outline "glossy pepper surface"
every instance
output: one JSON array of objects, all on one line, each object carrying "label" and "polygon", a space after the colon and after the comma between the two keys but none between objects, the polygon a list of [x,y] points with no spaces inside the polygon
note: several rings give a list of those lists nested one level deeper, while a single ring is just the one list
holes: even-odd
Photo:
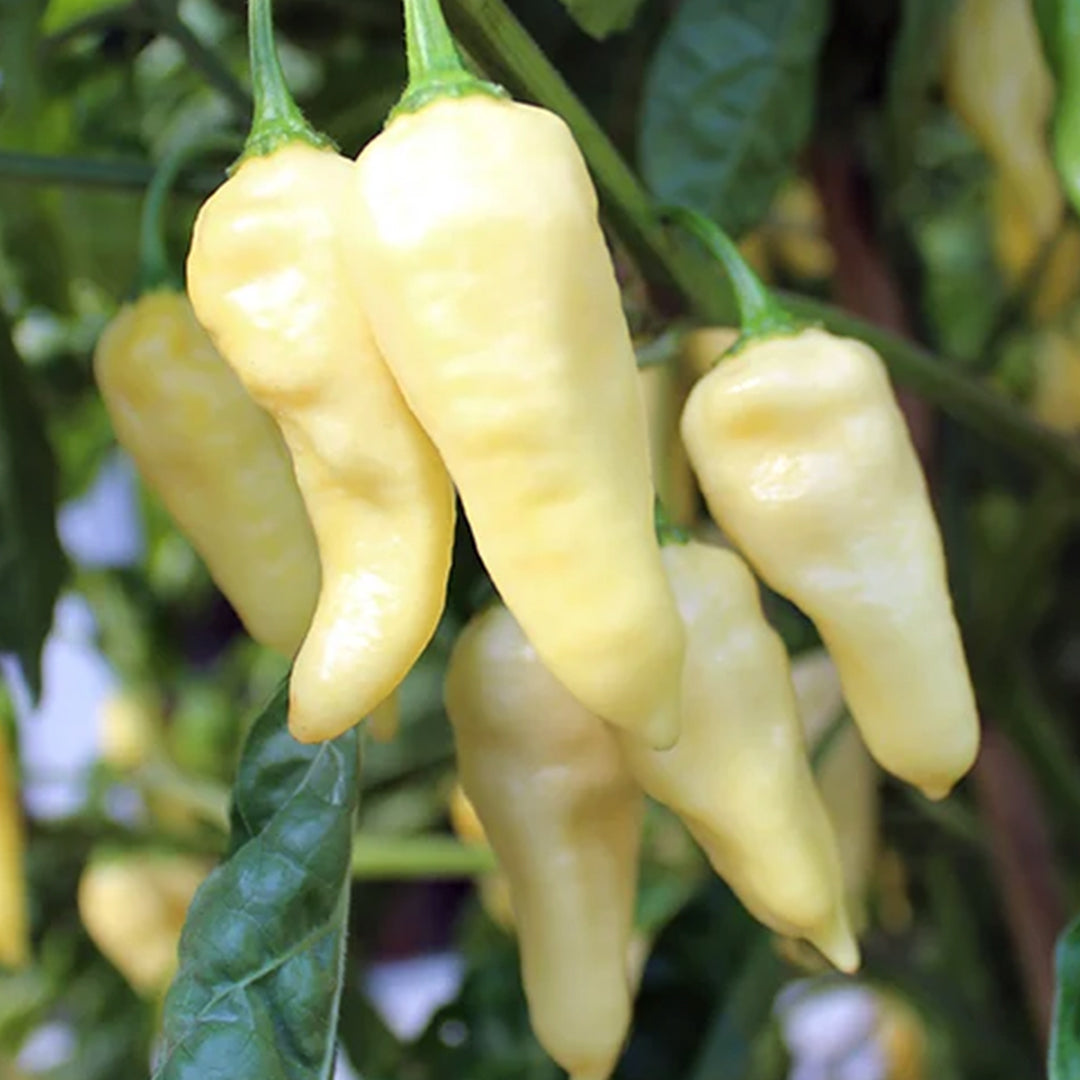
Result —
[{"label": "glossy pepper surface", "polygon": [[310,624],[319,588],[320,566],[314,537],[297,485],[288,451],[274,422],[250,397],[213,345],[183,293],[165,289],[147,293],[121,310],[100,338],[94,356],[95,377],[118,440],[132,458],[142,478],[158,496],[206,564],[211,575],[254,638],[288,657],[294,656]]},{"label": "glossy pepper surface", "polygon": [[942,545],[921,469],[880,357],[864,343],[811,329],[755,339],[720,364],[693,389],[682,418],[682,435],[713,518],[773,589],[792,600],[813,619],[840,673],[845,698],[872,754],[885,769],[940,799],[971,766],[978,747],[978,724],[972,688],[947,586]]},{"label": "glossy pepper surface", "polygon": [[627,770],[612,731],[574,699],[548,671],[510,613],[499,604],[474,618],[459,636],[446,673],[445,698],[456,740],[461,784],[475,808],[507,880],[520,943],[523,978],[532,1024],[541,1044],[574,1080],[603,1080],[612,1073],[632,1015],[627,958],[632,929],[642,811],[642,794]]},{"label": "glossy pepper surface", "polygon": [[755,917],[778,932],[810,940],[837,966],[849,971],[858,966],[858,950],[845,912],[841,871],[835,839],[810,769],[784,647],[762,614],[757,584],[742,558],[729,550],[693,542],[666,546],[662,555],[687,629],[688,649],[683,678],[683,729],[678,743],[669,751],[650,750],[633,739],[620,738],[630,770],[649,795],[679,814],[716,869]]},{"label": "glossy pepper surface", "polygon": [[[298,115],[293,130],[265,147],[254,134],[239,169],[206,202],[198,215],[188,262],[189,290],[197,315],[253,397],[276,419],[292,454],[297,478],[317,538],[322,567],[322,587],[312,626],[297,657],[290,684],[290,731],[304,743],[335,737],[369,713],[395,690],[434,632],[443,607],[452,549],[454,509],[452,486],[436,450],[407,407],[374,342],[364,311],[348,287],[338,238],[347,225],[346,202],[353,164],[320,144]],[[254,47],[270,40],[266,4],[258,0],[251,5]],[[254,66],[285,93],[271,43]]]},{"label": "glossy pepper surface", "polygon": [[29,920],[26,871],[24,863],[25,847],[24,823],[19,799],[14,758],[6,735],[0,730],[0,968],[18,968],[24,966],[30,959]]},{"label": "glossy pepper surface", "polygon": [[[566,124],[553,113],[479,91],[457,96],[422,95],[416,109],[400,111],[358,157],[348,222],[358,292],[370,314],[377,340],[412,409],[437,446],[458,488],[482,558],[500,594],[552,672],[588,709],[658,745],[672,745],[678,733],[678,694],[683,648],[681,624],[662,570],[655,538],[645,416],[637,382],[635,357],[611,260],[597,218],[597,197],[582,156]],[[416,6],[438,21],[437,4],[405,5],[413,27]]]}]

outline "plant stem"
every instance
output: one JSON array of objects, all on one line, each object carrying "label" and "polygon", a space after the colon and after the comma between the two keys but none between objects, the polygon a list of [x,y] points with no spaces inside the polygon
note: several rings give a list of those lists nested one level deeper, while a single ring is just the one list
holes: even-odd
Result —
[{"label": "plant stem", "polygon": [[486,94],[499,97],[506,96],[501,89],[478,78],[468,71],[462,61],[444,17],[439,0],[403,0],[409,80],[402,98],[391,112],[390,118],[417,111],[434,100],[443,97],[460,97],[472,94]]},{"label": "plant stem", "polygon": [[143,0],[157,26],[181,48],[192,67],[243,116],[251,112],[251,101],[247,91],[235,76],[222,62],[217,53],[202,42],[178,16],[175,4],[160,0]]},{"label": "plant stem", "polygon": [[723,266],[733,287],[739,309],[742,336],[734,347],[747,340],[781,334],[790,334],[799,329],[799,325],[777,301],[749,266],[736,246],[717,224],[696,211],[681,207],[675,207],[664,210],[664,216],[697,238],[710,255]]},{"label": "plant stem", "polygon": [[[733,324],[737,308],[730,286],[720,268],[689,244],[680,243],[664,226],[646,190],[598,124],[501,0],[445,0],[448,19],[460,43],[484,70],[515,94],[558,113],[568,123],[591,169],[608,218],[652,285],[677,289],[700,320],[708,324]],[[1014,405],[979,382],[960,373],[957,366],[912,343],[816,300],[779,293],[782,303],[799,318],[823,323],[829,330],[863,338],[881,354],[897,382],[916,391],[962,423],[1033,464],[1056,471],[1072,485],[1080,487],[1080,445],[1040,426]]]},{"label": "plant stem", "polygon": [[166,205],[177,177],[186,162],[214,148],[233,144],[222,136],[212,136],[182,142],[163,158],[148,187],[143,205],[140,230],[140,266],[138,292],[143,293],[160,288],[182,289],[182,284],[169,259],[166,238]]},{"label": "plant stem", "polygon": [[495,870],[497,865],[491,849],[485,845],[463,843],[447,836],[382,837],[369,835],[359,837],[354,843],[352,857],[352,873],[355,878],[404,880],[409,879],[466,878],[478,876]]},{"label": "plant stem", "polygon": [[254,115],[251,129],[240,160],[268,155],[287,143],[298,142],[317,148],[325,148],[331,145],[329,140],[315,131],[304,117],[288,89],[275,44],[270,0],[249,0],[249,42],[251,75],[254,93]]},{"label": "plant stem", "polygon": [[[140,190],[149,186],[155,173],[154,166],[144,161],[118,160],[97,160],[4,151],[0,151],[0,178],[14,181],[82,187],[98,187]],[[173,189],[202,197],[219,185],[223,174],[206,171],[198,173],[185,172],[180,175]]]}]

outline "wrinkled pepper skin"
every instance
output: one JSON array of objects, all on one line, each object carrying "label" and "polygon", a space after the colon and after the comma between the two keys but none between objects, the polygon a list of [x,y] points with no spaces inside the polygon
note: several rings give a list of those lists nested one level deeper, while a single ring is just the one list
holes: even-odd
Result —
[{"label": "wrinkled pepper skin", "polygon": [[943,798],[974,762],[979,736],[975,701],[948,590],[941,541],[921,469],[880,357],[865,344],[812,329],[793,335],[758,339],[721,363],[691,392],[682,420],[681,431],[712,516],[769,585],[801,608],[815,623],[839,671],[846,699],[871,753],[886,770],[922,789],[931,798]]},{"label": "wrinkled pepper skin", "polygon": [[626,737],[620,738],[630,771],[649,795],[679,814],[714,866],[756,918],[779,933],[808,939],[837,966],[849,972],[858,966],[858,950],[845,912],[841,871],[835,839],[810,768],[783,644],[762,614],[757,584],[744,561],[731,551],[698,543],[666,546],[662,554],[687,629],[688,647],[683,686],[683,729],[679,742],[670,751],[653,751]]},{"label": "wrinkled pepper skin", "polygon": [[118,440],[206,564],[211,575],[254,639],[292,658],[310,625],[319,588],[320,566],[314,537],[296,482],[289,454],[272,419],[253,402],[196,319],[185,294],[163,289],[149,293],[121,309],[100,338],[94,356],[95,377]]},{"label": "wrinkled pepper skin", "polygon": [[574,699],[548,671],[508,610],[499,604],[474,618],[461,634],[449,661],[445,686],[446,708],[454,729],[462,787],[473,804],[508,882],[520,943],[523,980],[533,1027],[542,1045],[574,1080],[605,1080],[614,1068],[629,1026],[632,1008],[626,957],[632,933],[643,800],[624,763],[611,729]]},{"label": "wrinkled pepper skin", "polygon": [[678,732],[678,695],[683,649],[681,625],[662,570],[654,531],[646,427],[631,341],[611,260],[598,223],[596,195],[581,155],[564,121],[545,110],[480,95],[435,101],[414,113],[397,116],[358,158],[349,226],[358,291],[372,319],[376,338],[413,411],[438,447],[460,493],[480,554],[500,594],[556,677],[591,711],[659,746],[673,745]]},{"label": "wrinkled pepper skin", "polygon": [[78,887],[78,907],[84,927],[96,946],[139,994],[152,998],[165,992],[178,964],[177,951],[183,925],[194,895],[212,867],[203,859],[173,854],[127,853],[94,856],[83,871]]},{"label": "wrinkled pepper skin", "polygon": [[30,961],[30,947],[27,881],[24,863],[25,847],[24,823],[18,793],[15,765],[10,745],[4,732],[0,732],[0,968],[21,968]]},{"label": "wrinkled pepper skin", "polygon": [[945,59],[944,88],[950,106],[968,126],[996,168],[1001,189],[994,197],[1019,215],[1030,238],[1024,260],[1017,261],[1015,237],[1011,255],[1004,251],[1003,266],[1017,281],[1031,265],[1041,246],[1053,236],[1063,214],[1063,197],[1046,135],[1055,96],[1053,81],[1041,49],[1030,0],[961,0],[953,14]]},{"label": "wrinkled pepper skin", "polygon": [[433,445],[410,413],[380,355],[363,312],[347,285],[338,239],[353,163],[332,152],[295,141],[266,156],[249,158],[204,205],[197,219],[188,264],[189,290],[196,313],[251,394],[277,421],[291,452],[299,485],[318,541],[324,579],[314,620],[295,662],[291,683],[289,730],[303,743],[333,738],[373,710],[395,690],[433,634],[444,605],[453,538],[454,508],[452,485]]}]

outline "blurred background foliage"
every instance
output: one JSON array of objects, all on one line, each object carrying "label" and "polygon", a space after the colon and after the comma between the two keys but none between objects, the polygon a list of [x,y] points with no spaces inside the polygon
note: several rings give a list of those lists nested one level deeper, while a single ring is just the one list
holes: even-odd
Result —
[{"label": "blurred background foliage", "polygon": [[[643,964],[637,1014],[620,1079],[771,1080],[783,1077],[1013,1080],[1042,1074],[1051,997],[1050,947],[1076,903],[1080,813],[1080,553],[1075,486],[1038,472],[929,402],[903,399],[939,505],[954,589],[983,709],[988,747],[972,779],[941,806],[881,779],[881,811],[865,861],[865,970],[858,980],[837,980],[754,925],[666,814],[649,817],[640,917]],[[1080,253],[1061,258],[1052,280],[1010,285],[995,262],[989,162],[940,92],[948,0],[565,0],[514,0],[508,5],[657,195],[699,206],[741,237],[743,249],[772,284],[825,299],[928,347],[952,368],[1070,436],[1080,428]],[[99,1080],[146,1076],[160,1008],[159,989],[85,931],[78,908],[79,880],[91,858],[216,857],[224,851],[228,791],[249,717],[274,692],[284,665],[248,641],[195,555],[150,493],[138,491],[135,555],[100,558],[61,529],[64,557],[48,524],[28,535],[19,523],[43,519],[12,504],[0,515],[4,594],[19,598],[0,619],[0,645],[21,657],[31,684],[59,582],[93,617],[52,632],[105,659],[109,677],[68,708],[96,739],[82,799],[61,813],[38,812],[28,799],[33,964],[0,977],[0,1079]],[[209,130],[243,133],[249,116],[242,0],[1,0],[0,5],[0,300],[5,376],[0,381],[0,502],[16,491],[77,508],[116,465],[111,428],[92,382],[90,355],[101,328],[135,287],[140,198],[156,162],[182,141]],[[528,1031],[512,934],[501,924],[487,848],[451,815],[454,767],[440,684],[450,642],[490,590],[465,528],[461,529],[444,625],[402,690],[402,729],[392,742],[366,741],[341,1035],[344,1061],[363,1078],[529,1080],[558,1075]],[[405,77],[398,0],[278,0],[275,11],[285,73],[312,122],[352,155],[377,132]],[[459,957],[462,977],[433,1015],[406,1030],[380,1004],[372,974],[394,961],[450,952]],[[623,257],[627,301],[643,351],[662,346],[680,306],[661,290],[650,293]],[[183,175],[168,221],[178,266],[199,199],[220,180],[229,155],[218,153]],[[3,707],[8,728],[18,713],[26,783],[33,781],[31,703],[8,667],[13,692]],[[800,615],[771,596],[768,609],[795,655],[816,644]],[[675,410],[688,370],[661,388],[659,409]],[[50,701],[50,644],[45,647],[43,708]],[[686,512],[704,528],[692,490]]]}]

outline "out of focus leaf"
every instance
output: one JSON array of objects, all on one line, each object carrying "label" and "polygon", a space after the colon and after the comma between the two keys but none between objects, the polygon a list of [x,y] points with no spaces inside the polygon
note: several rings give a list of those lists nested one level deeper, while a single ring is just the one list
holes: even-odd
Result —
[{"label": "out of focus leaf", "polygon": [[889,65],[886,98],[887,129],[894,183],[902,180],[914,165],[916,132],[927,114],[932,85],[938,75],[943,55],[945,32],[956,0],[907,0],[901,7],[901,21]]},{"label": "out of focus leaf", "polygon": [[16,653],[35,697],[40,691],[40,654],[52,622],[53,608],[66,572],[66,564],[56,530],[55,517],[57,481],[55,461],[21,361],[15,351],[8,324],[0,312],[0,593],[5,598],[0,608],[0,650]]},{"label": "out of focus leaf", "polygon": [[49,0],[42,22],[42,32],[47,33],[56,33],[88,17],[112,8],[119,8],[123,6],[115,0]]},{"label": "out of focus leaf", "polygon": [[647,78],[641,130],[641,162],[646,179],[660,200],[692,207],[715,219],[728,231],[737,235],[762,220],[811,129],[817,78],[816,66],[828,20],[829,0],[683,0],[660,44]]},{"label": "out of focus leaf", "polygon": [[1049,1050],[1048,1071],[1049,1080],[1078,1080],[1080,1076],[1080,919],[1072,923],[1059,939],[1055,954],[1056,980],[1053,1019]]},{"label": "out of focus leaf", "polygon": [[584,31],[600,41],[613,33],[626,30],[633,24],[634,19],[644,0],[562,0],[571,15]]},{"label": "out of focus leaf", "polygon": [[254,724],[244,749],[234,793],[230,854],[201,887],[191,907],[180,944],[180,969],[165,1004],[163,1053],[154,1077],[164,1080],[328,1080],[333,1071],[351,874],[350,859],[358,786],[358,744],[355,729],[326,744],[302,745],[292,738],[287,729],[287,689],[283,686]]}]

